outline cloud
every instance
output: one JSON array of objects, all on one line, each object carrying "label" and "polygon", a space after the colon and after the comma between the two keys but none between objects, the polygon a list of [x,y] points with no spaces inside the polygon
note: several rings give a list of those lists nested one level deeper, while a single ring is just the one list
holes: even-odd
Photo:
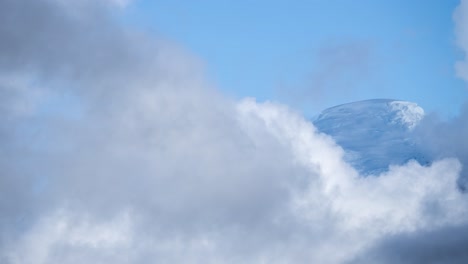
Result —
[{"label": "cloud", "polygon": [[[321,46],[315,55],[314,62],[315,64],[307,80],[307,85],[287,94],[283,95],[289,97],[300,104],[312,102],[316,104],[320,104],[331,99],[336,100],[336,98],[341,96],[341,101],[345,100],[357,92],[362,81],[368,79],[373,73],[373,69],[375,50],[373,43],[367,40],[349,40],[345,41],[329,41],[325,44]],[[321,107],[327,107],[322,104]]]},{"label": "cloud", "polygon": [[462,164],[463,168],[459,179],[458,180],[459,187],[464,190],[467,188],[468,178],[468,173],[467,169],[468,165],[468,145],[465,139],[465,136],[468,131],[468,105],[465,104],[461,110],[459,115],[449,120],[440,119],[437,115],[433,114],[426,117],[416,131],[417,136],[422,145],[426,148],[425,152],[433,158],[431,159],[438,159],[446,157],[456,157]]},{"label": "cloud", "polygon": [[[105,4],[84,1],[77,10],[52,0],[0,0],[0,92],[1,119],[0,128],[0,170],[0,262],[9,264],[42,263],[343,263],[363,258],[363,263],[374,263],[368,256],[382,256],[391,260],[387,250],[399,250],[394,246],[399,236],[410,236],[417,253],[417,240],[425,235],[443,242],[453,229],[464,229],[468,220],[468,199],[455,185],[465,160],[450,156],[441,156],[430,166],[421,166],[415,162],[393,167],[385,174],[363,177],[343,160],[344,152],[329,136],[319,133],[309,121],[286,106],[272,102],[258,102],[254,99],[233,101],[219,93],[203,76],[202,63],[170,41],[131,32],[114,21]],[[463,246],[465,239],[455,240],[454,248]]]},{"label": "cloud", "polygon": [[456,43],[461,50],[463,54],[463,60],[457,62],[455,66],[457,76],[463,80],[468,81],[468,64],[466,60],[466,57],[468,53],[468,1],[464,0],[461,0],[460,5],[456,9],[453,16],[455,24]]},{"label": "cloud", "polygon": [[384,240],[377,243],[367,252],[362,256],[348,263],[375,263],[379,264],[390,263],[452,263],[450,264],[465,263],[468,261],[468,255],[466,248],[468,244],[467,235],[468,229],[466,225],[458,225],[454,226],[446,227],[434,230],[395,235],[391,235]]}]

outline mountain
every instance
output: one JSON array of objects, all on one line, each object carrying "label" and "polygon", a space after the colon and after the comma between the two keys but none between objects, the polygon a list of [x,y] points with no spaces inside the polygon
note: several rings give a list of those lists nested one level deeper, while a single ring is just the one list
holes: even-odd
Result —
[{"label": "mountain", "polygon": [[388,170],[390,165],[402,165],[411,160],[415,160],[423,165],[430,164],[429,158],[425,156],[412,131],[417,126],[424,116],[424,110],[415,103],[388,99],[374,99],[344,104],[329,108],[323,111],[312,121],[320,132],[330,135],[345,151],[345,159],[360,172],[365,175],[374,175]]}]

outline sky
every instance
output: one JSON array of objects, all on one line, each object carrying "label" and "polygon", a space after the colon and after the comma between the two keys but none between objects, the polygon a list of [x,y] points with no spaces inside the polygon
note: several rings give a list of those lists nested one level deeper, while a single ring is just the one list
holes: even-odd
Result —
[{"label": "sky", "polygon": [[[0,264],[150,263],[253,263],[389,264],[394,263],[468,263],[468,231],[468,107],[466,103],[468,74],[468,0],[452,1],[360,1],[256,2],[200,1],[196,3],[114,0],[0,0]],[[346,151],[331,136],[319,131],[309,119],[322,109],[339,103],[376,98],[392,97],[416,102],[426,109],[426,114],[412,132],[433,160],[425,165],[413,160],[400,164],[392,164],[384,171],[363,175],[346,160]]]},{"label": "sky", "polygon": [[125,22],[175,40],[184,47],[202,58],[206,65],[208,75],[228,94],[236,98],[250,96],[263,100],[272,100],[286,103],[295,107],[310,117],[325,108],[342,103],[374,98],[385,98],[406,100],[416,102],[429,112],[433,111],[449,117],[459,112],[462,104],[467,98],[465,84],[456,77],[453,62],[461,56],[455,44],[452,15],[458,0],[376,1],[367,0],[353,1],[332,0],[295,1],[229,1],[184,1],[138,0],[124,12]]}]

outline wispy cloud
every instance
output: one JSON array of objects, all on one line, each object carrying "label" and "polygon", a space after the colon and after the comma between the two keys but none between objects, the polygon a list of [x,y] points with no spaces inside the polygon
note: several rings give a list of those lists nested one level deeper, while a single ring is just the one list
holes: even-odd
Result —
[{"label": "wispy cloud", "polygon": [[287,97],[296,104],[316,104],[323,108],[328,106],[322,103],[337,100],[342,102],[356,94],[362,89],[361,84],[367,80],[371,79],[375,72],[374,68],[375,60],[375,48],[373,42],[366,40],[341,40],[339,41],[328,41],[320,47],[318,51],[312,55],[310,61],[313,66],[311,71],[306,78],[303,85],[298,85],[292,89],[287,89],[287,93],[283,91],[283,96]]}]

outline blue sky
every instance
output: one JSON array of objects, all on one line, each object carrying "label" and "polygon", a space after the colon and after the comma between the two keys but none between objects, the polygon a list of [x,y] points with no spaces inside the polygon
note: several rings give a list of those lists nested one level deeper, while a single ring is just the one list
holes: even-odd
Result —
[{"label": "blue sky", "polygon": [[286,103],[310,116],[326,107],[341,103],[370,98],[393,98],[417,102],[429,112],[435,111],[446,117],[457,113],[462,103],[468,98],[463,82],[455,78],[453,66],[460,53],[454,44],[452,13],[458,4],[457,0],[374,1],[368,0],[353,1],[335,0],[290,1],[280,0],[269,1],[263,0],[204,0],[198,1],[138,0],[125,10],[125,22],[172,39],[201,58],[206,64],[208,74],[224,92],[236,98],[250,96],[262,100],[271,100]]}]

